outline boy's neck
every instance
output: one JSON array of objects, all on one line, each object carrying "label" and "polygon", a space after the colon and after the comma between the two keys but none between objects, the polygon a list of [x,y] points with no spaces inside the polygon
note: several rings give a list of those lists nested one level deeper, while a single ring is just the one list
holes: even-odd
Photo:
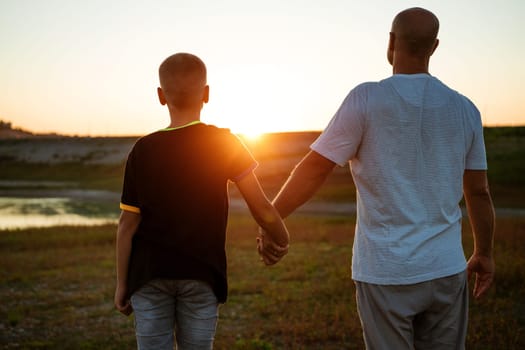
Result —
[{"label": "boy's neck", "polygon": [[200,121],[200,110],[196,111],[174,111],[170,110],[170,120],[171,120],[170,124],[167,128],[176,128],[190,123],[196,121]]}]

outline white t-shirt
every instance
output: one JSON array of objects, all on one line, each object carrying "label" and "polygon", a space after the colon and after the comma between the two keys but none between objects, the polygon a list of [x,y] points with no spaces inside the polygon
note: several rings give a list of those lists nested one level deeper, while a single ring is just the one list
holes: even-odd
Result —
[{"label": "white t-shirt", "polygon": [[377,284],[413,284],[458,273],[467,268],[461,241],[461,211],[459,205],[462,195],[462,179],[465,168],[483,170],[487,168],[482,126],[479,111],[467,98],[452,90],[437,79],[426,74],[396,75],[379,82],[361,84],[350,92],[323,133],[311,146],[312,150],[342,166],[348,162],[357,188],[357,221],[353,251],[352,276],[355,280]]}]

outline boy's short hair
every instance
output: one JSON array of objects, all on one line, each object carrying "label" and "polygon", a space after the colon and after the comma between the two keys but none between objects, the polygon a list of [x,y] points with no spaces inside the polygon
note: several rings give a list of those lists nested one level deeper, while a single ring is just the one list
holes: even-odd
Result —
[{"label": "boy's short hair", "polygon": [[200,58],[192,54],[186,53],[177,53],[165,59],[159,67],[159,76],[160,86],[168,103],[178,108],[183,109],[201,104],[202,102],[204,88],[207,82],[207,73],[205,64]]}]

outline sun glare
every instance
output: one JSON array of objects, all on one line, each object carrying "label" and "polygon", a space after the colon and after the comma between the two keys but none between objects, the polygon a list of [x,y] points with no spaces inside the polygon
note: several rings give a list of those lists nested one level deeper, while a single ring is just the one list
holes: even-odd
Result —
[{"label": "sun glare", "polygon": [[210,79],[210,102],[205,108],[205,113],[210,123],[223,127],[229,128],[233,133],[241,135],[248,141],[256,141],[265,133],[282,131],[288,122],[283,116],[290,116],[294,107],[289,101],[289,95],[286,84],[280,83],[280,77],[285,76],[282,67],[271,65],[246,64],[224,67],[216,72]]},{"label": "sun glare", "polygon": [[249,131],[247,132],[241,132],[240,135],[247,140],[251,142],[255,142],[259,140],[262,137],[263,133],[264,132],[253,131]]}]

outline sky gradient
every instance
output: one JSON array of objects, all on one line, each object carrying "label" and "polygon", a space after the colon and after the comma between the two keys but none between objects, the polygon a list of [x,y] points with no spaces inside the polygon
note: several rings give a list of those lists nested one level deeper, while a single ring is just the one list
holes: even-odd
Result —
[{"label": "sky gradient", "polygon": [[153,0],[149,1],[109,0],[2,0],[0,4],[0,119],[35,132],[54,132],[75,135],[143,135],[169,125],[167,109],[159,104],[156,95],[158,66],[164,58],[176,52],[191,52],[202,58],[207,65],[211,100],[204,108],[201,118],[204,122],[230,128],[235,132],[249,133],[301,130],[322,130],[352,87],[364,81],[377,81],[392,74],[386,58],[388,34],[393,17],[402,10],[414,6],[426,7],[440,18],[440,44],[431,61],[430,72],[442,81],[470,98],[480,109],[484,125],[525,125],[525,71],[523,67],[525,24],[525,0],[485,1],[429,0],[425,1],[381,0],[355,1],[268,0],[264,1],[230,0]]}]

